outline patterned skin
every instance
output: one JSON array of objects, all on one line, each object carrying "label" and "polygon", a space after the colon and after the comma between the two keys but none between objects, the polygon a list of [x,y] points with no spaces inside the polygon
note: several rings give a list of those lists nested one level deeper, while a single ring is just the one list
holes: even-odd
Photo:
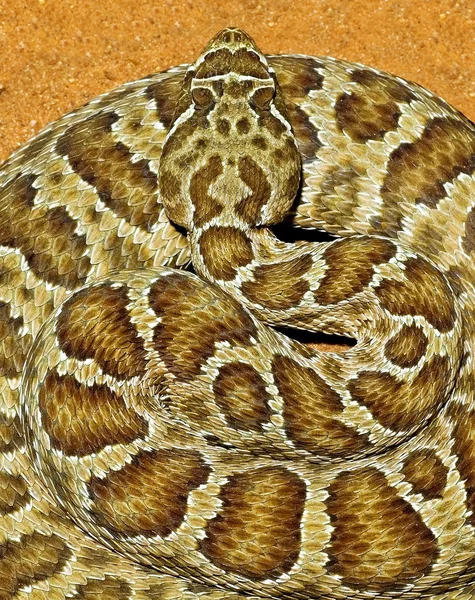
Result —
[{"label": "patterned skin", "polygon": [[[264,57],[244,31],[228,29],[217,35],[190,68],[179,68],[118,88],[57,121],[4,163],[0,171],[0,463],[0,600],[61,598],[227,600],[277,598],[401,598],[466,599],[475,597],[475,452],[473,287],[475,128],[467,119],[425,89],[368,68],[329,59],[295,56]],[[280,333],[279,326],[353,337],[357,344],[341,352],[324,352]],[[284,243],[272,227],[286,221],[279,231],[300,239]],[[302,235],[301,227],[327,232],[312,236]],[[179,270],[191,260],[195,274]]]}]

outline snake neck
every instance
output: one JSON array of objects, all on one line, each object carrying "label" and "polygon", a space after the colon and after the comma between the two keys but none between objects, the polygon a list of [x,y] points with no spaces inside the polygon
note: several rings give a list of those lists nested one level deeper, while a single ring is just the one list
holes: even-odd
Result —
[{"label": "snake neck", "polygon": [[219,283],[231,287],[239,285],[240,275],[243,271],[248,271],[258,265],[268,264],[287,256],[293,256],[299,248],[294,244],[288,244],[280,241],[269,228],[261,228],[239,227],[228,221],[219,221],[207,227],[192,229],[188,235],[194,269],[201,276],[210,281]]}]

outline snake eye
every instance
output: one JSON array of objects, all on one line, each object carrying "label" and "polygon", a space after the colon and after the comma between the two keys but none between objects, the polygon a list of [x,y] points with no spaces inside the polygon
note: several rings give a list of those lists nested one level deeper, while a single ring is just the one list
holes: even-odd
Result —
[{"label": "snake eye", "polygon": [[250,100],[251,105],[258,109],[263,110],[268,110],[273,99],[275,94],[275,89],[270,86],[265,86],[257,89],[252,96]]},{"label": "snake eye", "polygon": [[192,99],[196,107],[200,109],[204,109],[210,107],[214,102],[214,98],[213,94],[210,89],[203,87],[196,87],[191,90]]}]

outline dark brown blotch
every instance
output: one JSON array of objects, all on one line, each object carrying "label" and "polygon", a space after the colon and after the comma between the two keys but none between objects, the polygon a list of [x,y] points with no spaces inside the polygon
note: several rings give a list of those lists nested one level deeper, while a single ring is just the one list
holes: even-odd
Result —
[{"label": "dark brown blotch", "polygon": [[248,119],[246,118],[242,118],[236,122],[236,129],[239,134],[241,135],[245,135],[250,132],[251,125]]},{"label": "dark brown blotch", "polygon": [[25,507],[31,500],[28,483],[22,475],[13,475],[3,471],[0,471],[0,488],[1,492],[0,497],[0,514],[3,516],[11,514]]},{"label": "dark brown blotch", "polygon": [[147,435],[148,427],[146,420],[127,405],[124,399],[107,386],[98,384],[88,385],[80,383],[71,375],[60,375],[56,372],[50,371],[39,388],[39,404],[44,428],[50,439],[53,447],[62,451],[65,455],[82,456],[98,452],[107,446],[130,443]]},{"label": "dark brown blotch", "polygon": [[344,406],[338,393],[331,388],[320,376],[311,369],[301,366],[293,359],[277,355],[273,362],[272,371],[280,394],[284,402],[283,413],[285,430],[290,440],[299,448],[315,454],[336,457],[343,457],[363,449],[369,444],[367,436],[359,433],[353,428],[346,425],[341,419]]},{"label": "dark brown blotch", "polygon": [[470,255],[475,248],[475,208],[471,208],[467,215],[465,219],[465,232],[462,238],[462,245],[463,249],[466,253]]},{"label": "dark brown blotch", "polygon": [[23,370],[27,354],[32,342],[32,336],[28,334],[21,335],[21,329],[24,323],[21,316],[14,317],[11,315],[10,306],[4,302],[0,301],[0,376],[9,377],[14,377],[19,375]]},{"label": "dark brown blotch", "polygon": [[349,238],[340,240],[329,245],[323,255],[327,268],[318,288],[314,294],[316,302],[324,305],[334,304],[351,299],[355,295],[363,291],[372,280],[375,266],[388,262],[396,253],[396,247],[391,241],[382,239],[360,237],[362,238]]},{"label": "dark brown blotch", "polygon": [[253,146],[262,151],[266,151],[268,147],[266,139],[262,136],[255,136],[252,140],[252,142]]},{"label": "dark brown blotch", "polygon": [[364,143],[370,140],[375,140],[382,139],[386,133],[397,129],[399,118],[401,114],[398,105],[394,102],[388,102],[384,104],[376,104],[367,96],[362,93],[353,93],[349,94],[342,94],[337,100],[335,104],[335,116],[338,127],[354,141]]},{"label": "dark brown blotch", "polygon": [[403,281],[388,279],[382,280],[379,286],[375,288],[375,293],[383,305],[390,313],[400,316],[408,315],[424,317],[430,324],[441,332],[446,333],[454,327],[457,315],[454,303],[454,296],[450,287],[443,274],[429,263],[421,258],[409,258],[405,264],[405,277]]},{"label": "dark brown blotch", "polygon": [[251,190],[251,194],[238,203],[235,209],[238,215],[251,226],[257,226],[262,220],[262,209],[267,203],[271,196],[271,186],[266,175],[261,167],[249,156],[244,156],[239,158],[238,165],[239,175],[242,180]]},{"label": "dark brown blotch", "polygon": [[71,557],[72,553],[65,541],[55,534],[50,536],[35,532],[30,535],[22,535],[19,541],[8,541],[0,546],[0,577],[2,598],[8,599],[13,598],[20,589],[40,583],[55,575],[60,575]]},{"label": "dark brown blotch", "polygon": [[186,202],[183,201],[182,190],[182,182],[173,170],[166,168],[162,163],[160,171],[160,189],[161,197],[167,198],[167,216],[172,222],[186,228],[190,227],[191,212]]},{"label": "dark brown blotch", "polygon": [[221,202],[210,194],[210,187],[223,172],[222,159],[218,156],[214,156],[209,159],[206,165],[200,168],[191,178],[189,190],[191,199],[195,207],[193,215],[193,219],[195,227],[201,227],[215,217],[219,216],[223,210],[223,206]]},{"label": "dark brown blotch", "polygon": [[[287,127],[285,123],[281,119],[276,117],[271,111],[261,111],[259,115],[258,122],[258,127],[264,129],[269,134],[273,136],[276,142],[280,143],[283,137],[283,136],[287,134]],[[284,112],[283,116],[286,115]]]},{"label": "dark brown blotch", "polygon": [[79,291],[65,302],[56,323],[56,332],[61,350],[69,357],[81,360],[94,359],[104,372],[120,379],[143,375],[146,367],[146,355],[143,344],[131,319],[127,308],[129,301],[125,284],[117,286],[105,283]]},{"label": "dark brown blotch", "polygon": [[234,428],[245,431],[262,431],[263,424],[269,421],[270,411],[268,403],[271,398],[266,389],[266,384],[257,370],[251,365],[237,361],[221,366],[213,385],[213,389],[217,403],[224,415],[229,425]]},{"label": "dark brown blotch", "polygon": [[218,120],[217,126],[217,130],[223,137],[227,137],[229,134],[231,127],[231,125],[228,119],[222,118]]},{"label": "dark brown blotch", "polygon": [[188,497],[191,491],[206,483],[211,470],[199,453],[189,450],[179,449],[142,451],[133,457],[131,463],[127,464],[117,471],[110,471],[105,478],[93,477],[88,485],[90,498],[93,503],[93,511],[99,524],[115,534],[126,536],[144,535],[149,536],[158,535],[166,537],[176,530],[184,520],[187,507]]},{"label": "dark brown blotch", "polygon": [[264,63],[260,61],[258,54],[254,51],[244,47],[238,49],[234,52],[227,48],[218,48],[207,53],[205,59],[198,66],[196,73],[196,78],[203,79],[226,75],[232,72],[243,76],[261,79],[267,79],[270,77],[269,72]]},{"label": "dark brown blotch", "polygon": [[364,143],[370,140],[382,139],[386,133],[397,129],[401,112],[400,103],[408,103],[413,99],[413,95],[407,86],[393,78],[365,69],[359,69],[352,72],[352,80],[360,85],[360,89],[354,92],[342,94],[335,103],[335,117],[340,130],[344,132],[353,140],[360,143]]},{"label": "dark brown blotch", "polygon": [[200,373],[201,367],[214,352],[217,343],[226,341],[233,345],[249,345],[258,332],[252,319],[239,303],[216,287],[198,279],[176,273],[161,278],[151,286],[150,297],[150,305],[161,321],[155,328],[154,343],[166,365],[179,380],[186,380]]},{"label": "dark brown blotch", "polygon": [[151,84],[145,90],[146,95],[154,100],[156,105],[158,118],[167,130],[172,124],[178,98],[182,90],[186,73],[181,73],[169,74],[166,78]]},{"label": "dark brown blotch", "polygon": [[308,273],[312,265],[312,258],[310,254],[305,254],[300,257],[274,264],[265,264],[255,268],[253,281],[244,282],[241,287],[242,292],[250,301],[273,310],[284,310],[297,306],[301,301],[305,293],[309,290],[310,284],[303,276]]},{"label": "dark brown blotch", "polygon": [[376,96],[380,95],[384,97],[388,97],[397,102],[408,103],[417,98],[411,89],[408,83],[389,75],[366,68],[357,68],[352,71],[351,76],[351,80],[359,84],[369,92],[373,92]]},{"label": "dark brown blotch", "polygon": [[466,517],[468,524],[475,526],[475,438],[473,434],[475,430],[475,410],[467,410],[467,406],[461,405],[454,408],[452,416],[454,423],[453,436],[453,446],[452,450],[456,457],[456,465],[460,475],[460,479],[465,487],[467,508]]},{"label": "dark brown blotch", "polygon": [[388,373],[384,372],[363,371],[347,385],[353,399],[369,408],[373,415],[380,424],[397,432],[411,430],[420,425],[429,418],[445,398],[451,377],[450,363],[446,356],[435,356],[427,361],[412,381],[403,381]]},{"label": "dark brown blotch", "polygon": [[212,278],[217,280],[230,281],[236,277],[237,269],[249,264],[254,258],[254,253],[251,242],[247,235],[240,230],[232,227],[211,227],[204,231],[199,242],[199,248],[201,257]]},{"label": "dark brown blotch", "polygon": [[23,437],[23,427],[18,416],[13,416],[0,412],[0,452],[11,452],[16,449],[20,449],[25,446],[25,441]]},{"label": "dark brown blotch", "polygon": [[448,470],[437,455],[432,449],[422,449],[413,451],[405,460],[402,469],[402,471],[407,481],[412,484],[415,493],[422,495],[425,500],[429,500],[441,498],[446,487]]},{"label": "dark brown blotch", "polygon": [[78,586],[76,595],[74,597],[80,600],[130,600],[133,596],[133,592],[129,583],[119,577],[106,575],[101,579],[88,579],[86,583]]},{"label": "dark brown blotch", "polygon": [[385,346],[384,353],[386,358],[394,364],[402,368],[409,368],[415,366],[425,354],[428,344],[428,340],[422,329],[418,325],[403,325],[398,333],[388,340]]},{"label": "dark brown blotch", "polygon": [[298,57],[277,57],[271,59],[271,64],[275,69],[281,92],[285,105],[285,112],[281,111],[288,119],[296,138],[299,151],[304,160],[313,160],[322,144],[318,136],[319,130],[311,121],[309,116],[300,105],[303,100],[308,97],[309,92],[313,90],[321,90],[323,82],[323,77],[317,70],[321,65],[318,61],[312,58]]},{"label": "dark brown blotch", "polygon": [[76,234],[76,223],[69,215],[65,207],[48,208],[45,204],[33,205],[37,192],[33,185],[36,179],[36,175],[19,175],[3,187],[0,194],[0,199],[10,205],[9,218],[0,220],[0,245],[18,249],[24,255],[31,270],[41,279],[56,286],[60,285],[68,289],[75,289],[84,282],[90,269],[90,260],[86,255],[87,247],[85,235]]},{"label": "dark brown blotch", "polygon": [[340,473],[328,488],[327,508],[333,529],[328,550],[329,562],[327,566],[329,572],[342,578],[343,585],[379,592],[397,589],[429,573],[438,555],[438,545],[434,535],[411,505],[399,496],[395,488],[389,485],[383,474],[374,468],[366,467]]},{"label": "dark brown blotch", "polygon": [[323,145],[319,138],[319,129],[311,122],[310,118],[300,106],[295,106],[288,110],[288,116],[297,144],[298,149],[302,157],[304,162],[315,160],[318,151]]},{"label": "dark brown blotch", "polygon": [[434,209],[440,200],[446,196],[445,184],[452,182],[461,173],[472,175],[475,167],[475,130],[472,124],[465,120],[451,117],[435,117],[426,126],[422,134],[413,142],[403,143],[393,151],[387,165],[387,173],[381,192],[382,199],[387,207],[382,220],[393,220],[397,205],[402,201],[412,204],[420,203]]},{"label": "dark brown blotch", "polygon": [[253,580],[261,580],[280,576],[288,572],[298,559],[301,540],[300,526],[306,499],[306,486],[302,479],[292,472],[282,467],[267,467],[231,476],[222,488],[219,497],[222,504],[216,517],[209,522],[206,531],[206,536],[201,543],[201,552],[216,565],[225,570]]},{"label": "dark brown blotch", "polygon": [[321,63],[316,59],[309,57],[291,57],[279,56],[269,58],[269,64],[274,68],[280,88],[286,102],[297,101],[307,97],[310,91],[321,89],[323,84],[323,77],[317,69],[321,67]]},{"label": "dark brown blotch", "polygon": [[157,175],[150,169],[149,164],[145,159],[137,159],[122,142],[116,140],[111,127],[121,118],[113,112],[100,112],[72,126],[64,132],[57,142],[57,153],[67,157],[74,171],[85,181],[95,188],[102,202],[113,212],[116,217],[124,219],[133,226],[138,226],[148,232],[158,219],[161,208],[157,201],[158,195]]}]

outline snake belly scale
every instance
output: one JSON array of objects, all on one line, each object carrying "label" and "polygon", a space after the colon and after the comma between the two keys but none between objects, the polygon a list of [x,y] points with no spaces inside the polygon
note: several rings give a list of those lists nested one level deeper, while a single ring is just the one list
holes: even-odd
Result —
[{"label": "snake belly scale", "polygon": [[[475,264],[475,126],[441,99],[417,85],[361,65],[307,56],[264,56],[243,30],[225,29],[212,40],[192,66],[172,69],[111,91],[53,123],[0,167],[0,600],[57,600],[71,598],[114,600],[404,599],[465,600],[475,597]],[[340,352],[325,352],[284,333],[290,329],[352,337],[357,343]]]}]

